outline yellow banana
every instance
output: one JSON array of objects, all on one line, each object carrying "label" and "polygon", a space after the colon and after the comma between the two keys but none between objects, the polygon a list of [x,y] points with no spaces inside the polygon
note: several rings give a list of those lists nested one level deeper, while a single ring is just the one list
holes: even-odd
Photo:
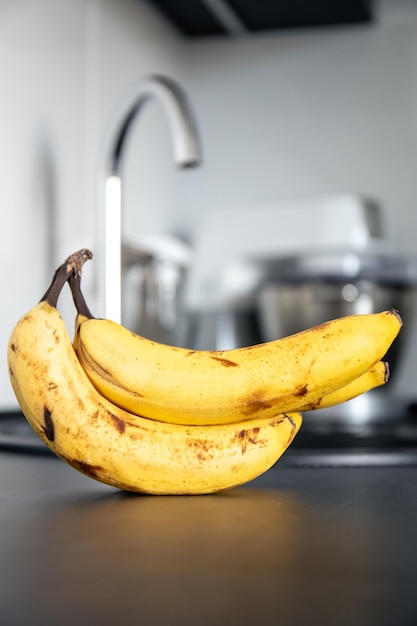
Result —
[{"label": "yellow banana", "polygon": [[248,482],[271,467],[291,443],[301,424],[301,415],[279,415],[232,424],[211,426],[189,426],[169,424],[133,415],[113,405],[99,394],[89,380],[77,359],[65,325],[56,307],[58,295],[72,269],[65,263],[56,273],[53,283],[41,302],[21,318],[12,331],[8,347],[8,361],[10,380],[23,413],[37,434],[56,455],[81,472],[97,480],[125,490],[158,494],[195,494],[215,492]]},{"label": "yellow banana", "polygon": [[379,361],[367,372],[348,384],[320,398],[317,402],[304,405],[297,410],[301,412],[304,412],[332,407],[350,400],[372,389],[385,384],[389,378],[389,366],[387,362]]},{"label": "yellow banana", "polygon": [[313,406],[325,396],[347,385],[364,374],[383,357],[400,330],[402,324],[399,314],[394,310],[368,315],[357,315],[336,319],[291,336],[264,344],[227,351],[194,351],[160,344],[137,335],[120,325],[109,320],[93,318],[82,296],[79,276],[70,282],[78,314],[74,339],[74,348],[85,372],[99,392],[115,404],[133,413],[169,423],[198,424],[219,424],[295,411],[304,406]]}]

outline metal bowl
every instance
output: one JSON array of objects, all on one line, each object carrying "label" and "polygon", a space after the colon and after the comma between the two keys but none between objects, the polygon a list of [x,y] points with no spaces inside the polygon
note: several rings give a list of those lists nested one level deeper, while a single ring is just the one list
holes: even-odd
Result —
[{"label": "metal bowl", "polygon": [[256,294],[256,304],[262,341],[267,341],[292,334],[329,320],[347,315],[373,313],[394,308],[398,310],[404,322],[403,329],[387,355],[392,373],[395,373],[415,319],[417,278],[417,260],[413,257],[373,254],[362,254],[350,252],[316,253],[277,259],[264,259],[260,261],[262,278]]}]

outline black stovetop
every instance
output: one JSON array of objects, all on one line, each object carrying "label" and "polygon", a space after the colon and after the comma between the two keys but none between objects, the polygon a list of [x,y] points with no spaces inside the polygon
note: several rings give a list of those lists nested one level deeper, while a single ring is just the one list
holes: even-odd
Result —
[{"label": "black stovetop", "polygon": [[[405,408],[401,415],[379,422],[357,426],[349,431],[345,426],[326,426],[315,423],[314,416],[305,416],[302,428],[280,462],[288,466],[313,465],[321,466],[344,465],[417,465],[417,403],[410,403]],[[16,410],[0,413],[0,449],[18,453],[55,456],[37,436],[21,412]]]}]

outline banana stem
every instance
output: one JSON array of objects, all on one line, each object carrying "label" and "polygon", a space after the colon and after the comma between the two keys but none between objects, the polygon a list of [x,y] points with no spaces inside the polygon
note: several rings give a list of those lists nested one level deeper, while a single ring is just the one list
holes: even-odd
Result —
[{"label": "banana stem", "polygon": [[81,273],[71,273],[68,279],[69,284],[71,291],[74,303],[78,314],[85,317],[89,319],[93,319],[94,317],[90,311],[86,302],[83,294],[81,290]]},{"label": "banana stem", "polygon": [[68,281],[71,276],[80,276],[81,274],[82,267],[87,260],[92,258],[92,253],[87,249],[82,249],[69,256],[64,263],[58,267],[54,273],[51,284],[50,285],[41,299],[40,302],[46,301],[50,305],[56,308],[59,296],[65,283]]}]

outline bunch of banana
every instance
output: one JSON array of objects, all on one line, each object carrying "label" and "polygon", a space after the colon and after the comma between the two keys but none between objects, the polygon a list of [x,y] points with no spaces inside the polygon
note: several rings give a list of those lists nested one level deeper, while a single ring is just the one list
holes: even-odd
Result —
[{"label": "bunch of banana", "polygon": [[193,426],[169,424],[135,415],[112,404],[95,389],[78,361],[65,325],[56,307],[59,294],[69,277],[79,273],[82,265],[92,254],[83,250],[71,256],[57,271],[51,285],[40,302],[20,319],[11,333],[8,348],[8,359],[10,380],[23,413],[37,434],[56,455],[81,472],[97,480],[125,490],[157,494],[195,494],[215,492],[248,482],[271,467],[290,444],[301,426],[301,416],[295,413],[208,426]]},{"label": "bunch of banana", "polygon": [[[210,493],[246,483],[270,468],[287,449],[301,426],[300,412],[343,402],[385,382],[388,377],[387,365],[381,360],[401,328],[401,320],[395,311],[339,319],[290,337],[262,345],[225,352],[197,352],[161,345],[133,334],[119,325],[94,318],[87,307],[80,288],[81,267],[93,255],[86,249],[70,256],[56,271],[50,286],[40,302],[19,320],[9,339],[8,358],[10,380],[23,413],[37,434],[56,455],[84,474],[121,489],[154,494],[189,494]],[[57,307],[59,294],[68,280],[78,313],[73,345]]]}]

